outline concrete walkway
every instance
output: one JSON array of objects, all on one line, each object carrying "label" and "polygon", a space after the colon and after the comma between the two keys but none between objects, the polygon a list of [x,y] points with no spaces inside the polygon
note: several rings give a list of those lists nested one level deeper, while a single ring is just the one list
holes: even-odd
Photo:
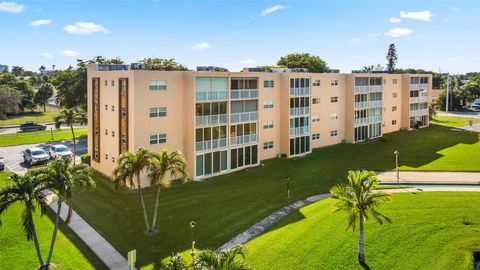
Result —
[{"label": "concrete walkway", "polygon": [[[411,171],[400,171],[399,176],[400,176],[399,183],[402,184],[465,184],[475,185],[480,184],[480,172],[451,172]],[[377,176],[382,183],[386,183],[391,184],[397,183],[395,171],[389,171],[385,172],[377,172]],[[480,163],[479,168],[480,170]]]},{"label": "concrete walkway", "polygon": [[[97,232],[83,219],[74,211],[73,212],[70,222],[67,226],[71,228],[85,243],[105,264],[110,269],[119,270],[128,269],[127,260],[108,242]],[[46,196],[46,200],[50,208],[56,213],[57,203],[58,197],[53,192],[49,191]],[[61,212],[61,219],[65,221],[68,211],[68,206],[63,202]]]},{"label": "concrete walkway", "polygon": [[437,112],[437,115],[442,116],[456,117],[469,118],[480,118],[480,112],[447,112],[449,113],[443,112]]}]

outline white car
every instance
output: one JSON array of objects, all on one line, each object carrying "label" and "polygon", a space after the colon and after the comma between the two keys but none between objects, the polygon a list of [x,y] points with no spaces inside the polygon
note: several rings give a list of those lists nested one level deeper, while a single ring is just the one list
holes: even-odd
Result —
[{"label": "white car", "polygon": [[61,144],[57,145],[52,145],[49,150],[49,154],[51,159],[72,159],[73,155],[72,151],[66,146],[64,145],[59,145]]},{"label": "white car", "polygon": [[49,157],[49,156],[43,149],[34,147],[32,148],[28,148],[23,152],[23,156],[24,162],[29,164],[32,166],[38,164],[43,164],[48,162],[50,158]]},{"label": "white car", "polygon": [[5,167],[4,160],[4,158],[0,156],[0,171],[4,171]]}]

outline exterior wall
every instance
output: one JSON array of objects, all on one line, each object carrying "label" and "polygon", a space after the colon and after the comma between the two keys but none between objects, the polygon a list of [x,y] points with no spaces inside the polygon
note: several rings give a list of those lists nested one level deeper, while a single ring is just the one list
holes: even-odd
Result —
[{"label": "exterior wall", "polygon": [[[397,131],[401,129],[402,110],[404,110],[403,103],[398,101],[403,100],[404,91],[402,91],[403,87],[402,75],[393,74],[384,77],[383,92],[383,106],[382,117],[383,115],[382,124],[383,134]],[[396,121],[396,124],[393,124],[392,121]],[[396,84],[392,83],[396,79]],[[397,109],[394,112],[394,107]],[[396,97],[393,96],[396,95]]]}]

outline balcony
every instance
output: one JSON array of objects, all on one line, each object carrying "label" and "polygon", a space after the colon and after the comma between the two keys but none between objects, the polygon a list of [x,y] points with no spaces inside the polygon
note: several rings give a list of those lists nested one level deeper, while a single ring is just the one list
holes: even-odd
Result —
[{"label": "balcony", "polygon": [[372,123],[377,123],[382,122],[382,115],[379,115],[375,116],[370,116],[369,118],[369,122]]},{"label": "balcony", "polygon": [[223,148],[227,146],[227,138],[220,138],[222,139],[217,139],[205,141],[196,142],[196,150],[197,152],[202,151],[214,150],[216,149]]},{"label": "balcony", "polygon": [[230,138],[230,144],[231,146],[235,146],[245,144],[254,143],[258,141],[258,134],[248,134],[250,135],[246,135],[233,137]]},{"label": "balcony", "polygon": [[240,89],[236,90],[231,90],[230,94],[230,98],[233,99],[257,99],[258,97],[258,89]]},{"label": "balcony", "polygon": [[359,86],[355,86],[355,93],[368,93],[369,88],[368,85],[363,85]]},{"label": "balcony", "polygon": [[427,83],[425,84],[410,84],[410,90],[414,91],[419,90],[428,90],[429,88],[429,84]]},{"label": "balcony", "polygon": [[298,107],[296,108],[290,108],[290,116],[307,115],[311,114],[310,113],[310,107]]},{"label": "balcony", "polygon": [[222,125],[227,124],[228,120],[228,118],[226,114],[222,114],[220,115],[214,115],[200,116],[196,116],[196,126],[198,127],[205,126],[218,125]]},{"label": "balcony", "polygon": [[223,100],[227,100],[228,98],[228,91],[197,91],[196,94],[196,100],[199,101],[210,101]]},{"label": "balcony", "polygon": [[410,103],[419,103],[420,97],[410,97],[409,100]]},{"label": "balcony", "polygon": [[382,85],[370,85],[370,87],[369,88],[371,93],[382,92]]},{"label": "balcony", "polygon": [[420,96],[420,102],[428,102],[429,101],[429,97],[427,96]]},{"label": "balcony", "polygon": [[409,114],[411,116],[420,116],[429,115],[429,110],[427,109],[420,109],[416,110],[411,110]]},{"label": "balcony", "polygon": [[355,119],[355,123],[356,127],[358,125],[363,125],[368,124],[368,118],[366,117],[362,118],[359,118]]},{"label": "balcony", "polygon": [[357,110],[364,109],[368,108],[368,102],[366,101],[362,102],[355,102],[354,107]]},{"label": "balcony", "polygon": [[290,136],[294,136],[303,135],[309,134],[310,131],[310,127],[308,126],[301,126],[303,127],[290,128]]},{"label": "balcony", "polygon": [[382,100],[377,100],[373,101],[370,101],[369,103],[369,107],[372,108],[378,107],[382,107]]},{"label": "balcony", "polygon": [[253,111],[251,112],[246,112],[236,113],[232,113],[230,116],[230,121],[231,123],[248,122],[257,121],[258,119],[258,111]]},{"label": "balcony", "polygon": [[300,87],[296,88],[290,88],[290,96],[306,96],[310,95],[310,87]]}]

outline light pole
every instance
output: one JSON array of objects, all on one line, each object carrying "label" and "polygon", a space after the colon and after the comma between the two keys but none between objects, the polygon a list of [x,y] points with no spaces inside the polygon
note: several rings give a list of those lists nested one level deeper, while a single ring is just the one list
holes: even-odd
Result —
[{"label": "light pole", "polygon": [[288,201],[290,198],[290,178],[288,177],[286,177],[286,181],[287,195]]},{"label": "light pole", "polygon": [[446,100],[446,106],[445,111],[448,112],[449,104],[448,106],[449,100],[449,95],[450,81],[450,77],[448,72],[447,75],[447,85]]},{"label": "light pole", "polygon": [[394,152],[396,159],[396,174],[397,184],[399,184],[399,173],[398,158],[399,152],[400,151],[396,150]]},{"label": "light pole", "polygon": [[196,223],[193,221],[190,222],[191,232],[191,239],[192,243],[191,250],[192,261],[193,261],[195,253],[195,247],[194,234],[194,230]]}]

